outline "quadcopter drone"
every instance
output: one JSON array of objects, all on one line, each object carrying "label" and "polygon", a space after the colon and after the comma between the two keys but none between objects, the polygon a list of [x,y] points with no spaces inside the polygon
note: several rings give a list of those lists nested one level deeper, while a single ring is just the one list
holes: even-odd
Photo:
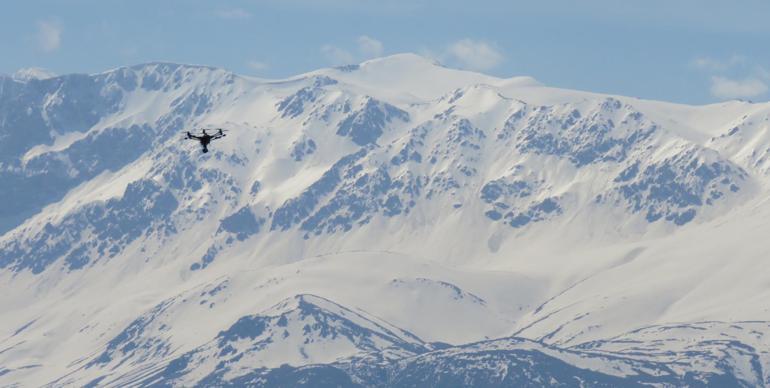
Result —
[{"label": "quadcopter drone", "polygon": [[199,134],[193,134],[189,131],[186,132],[186,139],[191,140],[197,140],[201,144],[203,153],[208,153],[208,145],[214,140],[219,139],[226,136],[223,129],[219,128],[213,135],[207,133],[207,129],[200,129],[201,133]]}]

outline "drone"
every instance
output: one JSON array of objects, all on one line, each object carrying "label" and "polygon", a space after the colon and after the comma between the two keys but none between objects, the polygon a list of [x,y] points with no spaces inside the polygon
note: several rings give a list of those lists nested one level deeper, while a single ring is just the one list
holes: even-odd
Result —
[{"label": "drone", "polygon": [[215,130],[216,132],[212,135],[207,133],[207,129],[203,128],[200,134],[193,134],[189,131],[186,132],[186,140],[197,140],[201,144],[203,153],[208,153],[208,145],[214,140],[219,139],[226,136],[223,129],[220,128]]}]

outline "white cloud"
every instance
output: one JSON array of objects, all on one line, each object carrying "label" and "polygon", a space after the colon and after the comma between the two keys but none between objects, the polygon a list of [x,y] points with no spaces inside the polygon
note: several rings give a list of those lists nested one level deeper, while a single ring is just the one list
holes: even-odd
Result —
[{"label": "white cloud", "polygon": [[359,52],[361,53],[364,58],[369,59],[379,57],[383,55],[384,49],[382,42],[362,34],[358,39]]},{"label": "white cloud", "polygon": [[[462,39],[451,44],[439,51],[424,49],[420,51],[421,55],[432,60],[437,63],[453,63],[461,67],[473,70],[486,70],[496,67],[503,61],[504,57],[494,45],[487,42],[468,39]],[[334,65],[350,64],[377,57],[381,57],[385,52],[383,42],[366,35],[361,35],[356,39],[357,47],[351,50],[332,45],[325,45],[321,47],[321,51],[326,59]]]},{"label": "white cloud", "polygon": [[715,97],[723,99],[750,98],[764,94],[768,91],[768,87],[766,83],[760,79],[752,77],[740,80],[731,79],[719,76],[713,76],[711,79],[711,94]]},{"label": "white cloud", "polygon": [[60,47],[61,43],[62,28],[57,22],[51,21],[39,21],[37,24],[38,28],[37,35],[37,42],[40,48],[41,49],[46,52],[51,52],[56,50]]},{"label": "white cloud", "polygon": [[696,58],[690,63],[694,67],[709,74],[710,92],[713,97],[720,99],[750,99],[766,94],[770,88],[770,71],[750,58],[742,55],[734,55],[723,59],[707,57]]},{"label": "white cloud", "polygon": [[421,48],[417,50],[417,54],[421,56],[429,59],[437,63],[441,63],[442,62],[444,58],[443,59],[444,56],[437,52],[429,48],[421,47],[423,48]]},{"label": "white cloud", "polygon": [[693,60],[692,65],[699,69],[715,72],[724,71],[728,70],[737,66],[742,65],[747,63],[747,58],[739,55],[734,55],[725,60],[716,59],[708,57],[700,57]]},{"label": "white cloud", "polygon": [[764,79],[770,81],[770,70],[761,66],[757,66],[756,71],[756,72],[759,77]]},{"label": "white cloud", "polygon": [[325,58],[334,65],[344,65],[351,64],[355,62],[353,55],[348,51],[332,45],[325,45],[321,47],[321,51]]},{"label": "white cloud", "polygon": [[217,16],[223,19],[234,20],[240,20],[252,18],[252,14],[242,9],[238,8],[231,9],[221,10],[217,12]]},{"label": "white cloud", "polygon": [[139,53],[139,49],[135,46],[129,46],[122,48],[119,50],[119,54],[124,57],[129,58],[135,58],[138,54]]},{"label": "white cloud", "polygon": [[494,47],[488,43],[481,41],[476,41],[469,39],[462,39],[450,45],[448,49],[448,55],[458,61],[462,66],[472,70],[487,70],[495,67],[501,63],[503,59],[503,55]]},{"label": "white cloud", "polygon": [[260,61],[249,61],[247,65],[253,70],[257,71],[261,71],[265,70],[269,68],[269,66],[267,63]]},{"label": "white cloud", "polygon": [[384,46],[382,42],[374,38],[364,35],[357,37],[357,47],[352,52],[346,49],[327,44],[321,47],[321,52],[327,60],[334,65],[347,65],[382,56],[384,52]]}]

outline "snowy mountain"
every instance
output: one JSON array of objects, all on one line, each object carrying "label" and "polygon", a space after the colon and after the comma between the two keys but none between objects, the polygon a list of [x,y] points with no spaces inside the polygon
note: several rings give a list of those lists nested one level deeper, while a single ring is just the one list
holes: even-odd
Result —
[{"label": "snowy mountain", "polygon": [[[770,386],[770,275],[764,270],[770,253],[770,200],[770,105],[739,102],[690,106],[550,88],[526,77],[503,79],[447,68],[415,55],[402,54],[339,68],[324,69],[282,80],[253,79],[211,67],[153,63],[93,74],[0,77],[0,182],[0,267],[0,384],[23,386],[187,386],[191,385],[342,386],[623,386]],[[205,154],[182,133],[202,125],[231,130]]]}]

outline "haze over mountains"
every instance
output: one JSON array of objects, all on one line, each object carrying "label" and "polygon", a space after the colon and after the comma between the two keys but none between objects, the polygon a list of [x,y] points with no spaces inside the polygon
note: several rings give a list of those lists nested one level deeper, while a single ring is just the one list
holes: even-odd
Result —
[{"label": "haze over mountains", "polygon": [[[689,106],[551,88],[526,77],[503,79],[447,68],[410,53],[339,68],[324,69],[283,80],[258,80],[205,66],[150,63],[89,75],[0,77],[0,254],[0,384],[26,386],[226,385],[397,386],[623,385],[770,386],[770,273],[766,270],[770,253],[770,105],[737,101],[705,106]],[[181,135],[201,125],[231,130],[205,154]]]}]

